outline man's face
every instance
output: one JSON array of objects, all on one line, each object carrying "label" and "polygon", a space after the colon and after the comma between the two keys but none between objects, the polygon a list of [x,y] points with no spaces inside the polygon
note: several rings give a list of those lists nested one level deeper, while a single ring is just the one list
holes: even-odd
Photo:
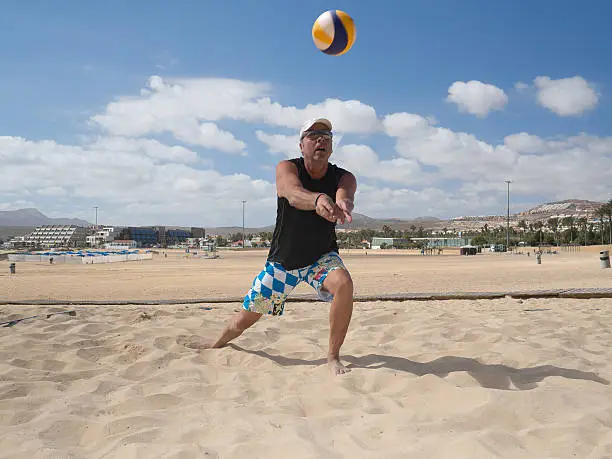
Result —
[{"label": "man's face", "polygon": [[305,158],[318,161],[322,161],[326,160],[331,156],[332,150],[332,133],[324,123],[315,123],[305,134],[300,143],[301,150]]}]

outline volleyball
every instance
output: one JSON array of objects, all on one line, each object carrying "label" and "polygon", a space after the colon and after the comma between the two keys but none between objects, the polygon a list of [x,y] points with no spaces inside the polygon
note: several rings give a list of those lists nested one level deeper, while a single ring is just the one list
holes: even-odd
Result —
[{"label": "volleyball", "polygon": [[341,55],[349,51],[355,42],[356,34],[356,30],[353,19],[345,12],[340,10],[330,10],[321,14],[314,23],[312,29],[312,37],[316,47],[321,51],[329,55]]}]

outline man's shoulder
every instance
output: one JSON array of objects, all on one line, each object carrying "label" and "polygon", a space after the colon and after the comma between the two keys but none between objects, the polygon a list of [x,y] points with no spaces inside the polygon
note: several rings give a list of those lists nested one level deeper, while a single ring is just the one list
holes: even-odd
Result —
[{"label": "man's shoulder", "polygon": [[289,158],[278,161],[277,166],[277,167],[283,165],[292,164],[296,166],[298,166],[303,158],[299,157],[295,157],[293,158]]},{"label": "man's shoulder", "polygon": [[352,173],[347,169],[330,162],[329,164],[329,168],[334,171],[335,175],[339,177],[347,173]]}]

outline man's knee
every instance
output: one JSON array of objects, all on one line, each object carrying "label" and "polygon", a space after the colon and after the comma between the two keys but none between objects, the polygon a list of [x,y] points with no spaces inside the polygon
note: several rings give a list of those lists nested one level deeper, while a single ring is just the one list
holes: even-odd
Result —
[{"label": "man's knee", "polygon": [[249,311],[245,310],[242,310],[231,319],[230,326],[232,330],[241,333],[243,332],[257,322],[260,318],[262,314]]},{"label": "man's knee", "polygon": [[352,296],[353,294],[353,282],[349,272],[346,269],[340,268],[332,271],[328,274],[322,286],[334,296],[339,293],[343,293]]}]

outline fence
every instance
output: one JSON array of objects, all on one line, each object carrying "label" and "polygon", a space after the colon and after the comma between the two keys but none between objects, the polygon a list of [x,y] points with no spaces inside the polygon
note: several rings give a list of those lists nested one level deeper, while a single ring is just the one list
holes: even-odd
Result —
[{"label": "fence", "polygon": [[152,259],[152,253],[148,251],[144,253],[137,253],[133,252],[129,253],[84,253],[80,254],[74,253],[70,254],[62,253],[56,253],[52,254],[48,253],[41,254],[33,253],[9,254],[9,262],[29,262],[50,263],[52,258],[54,264],[94,264],[119,262],[136,261]]}]

